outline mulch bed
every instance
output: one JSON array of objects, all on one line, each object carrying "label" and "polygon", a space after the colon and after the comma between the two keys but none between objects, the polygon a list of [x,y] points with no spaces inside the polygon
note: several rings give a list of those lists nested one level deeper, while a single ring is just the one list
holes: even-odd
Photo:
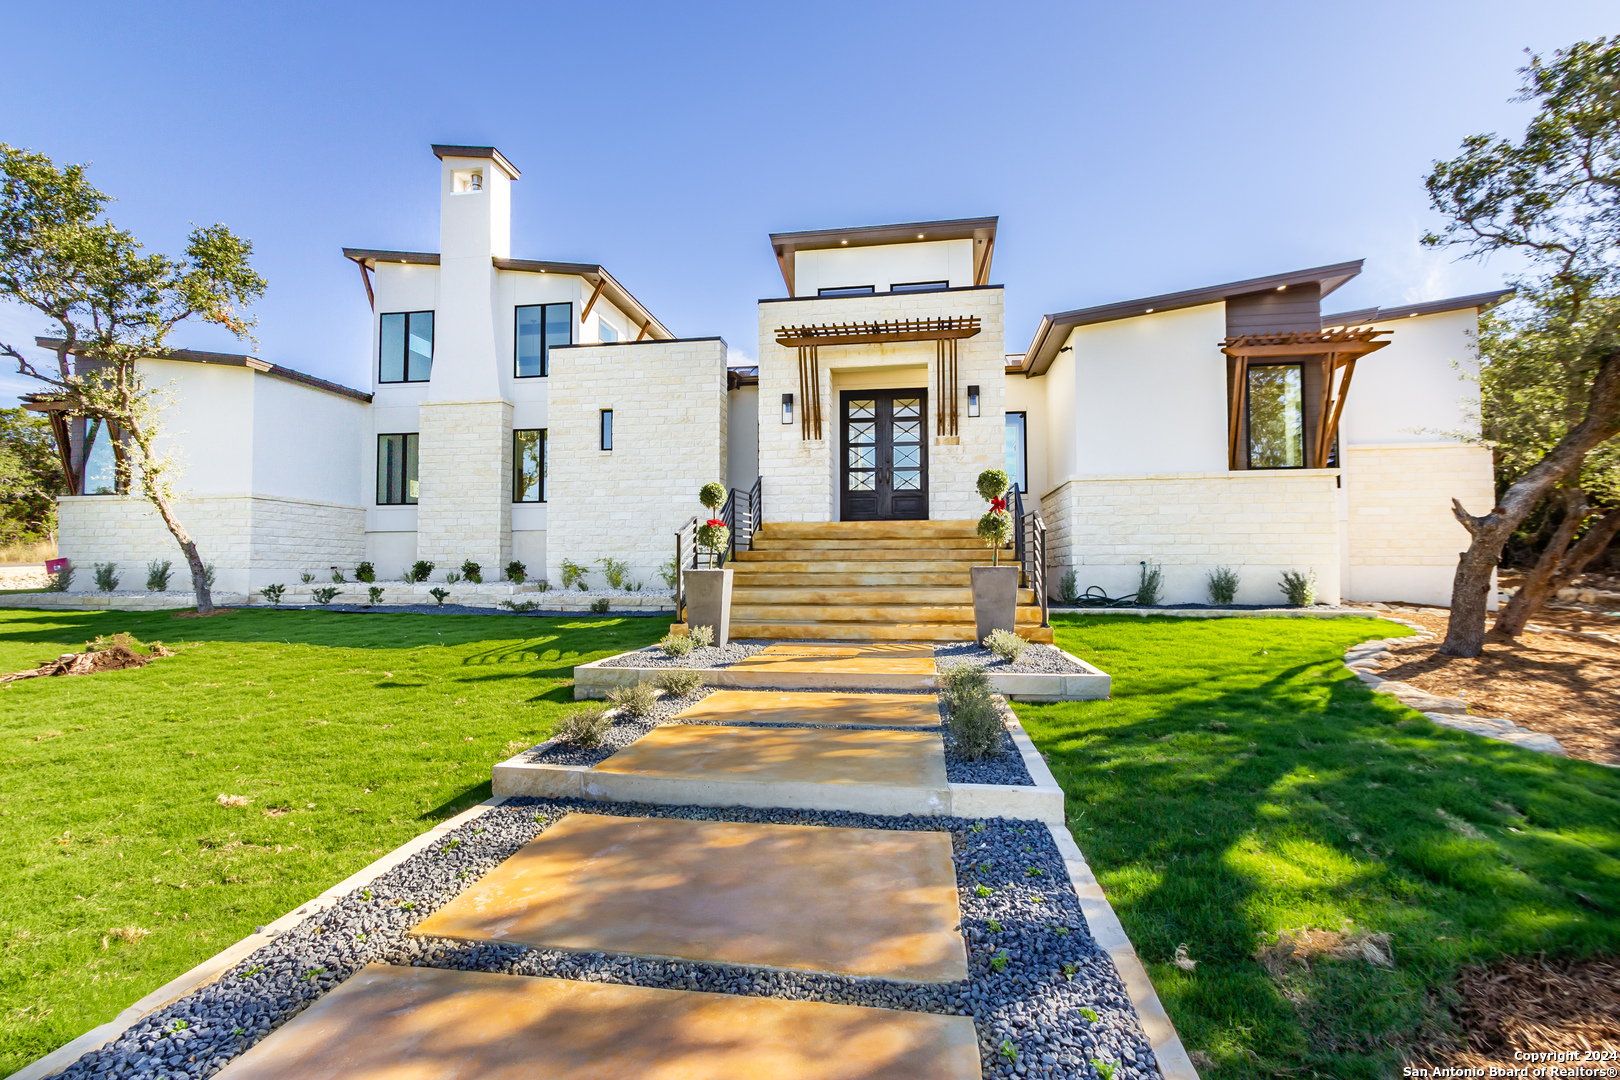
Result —
[{"label": "mulch bed", "polygon": [[1389,647],[1396,660],[1377,672],[1382,678],[1402,681],[1428,693],[1464,699],[1475,714],[1508,719],[1523,727],[1555,736],[1574,758],[1620,766],[1620,645],[1554,631],[1602,632],[1620,639],[1620,618],[1569,608],[1543,608],[1530,622],[1535,628],[1514,641],[1488,636],[1483,654],[1475,659],[1441,656],[1438,651],[1449,621],[1443,609],[1416,609],[1390,605],[1393,617],[1418,624],[1437,635],[1434,641],[1406,642],[1396,638]]},{"label": "mulch bed", "polygon": [[154,658],[172,656],[172,652],[158,642],[151,642],[146,653],[139,652],[141,643],[129,635],[120,633],[109,639],[98,639],[83,652],[65,654],[34,669],[0,676],[0,683],[40,677],[83,675],[144,667]]},{"label": "mulch bed", "polygon": [[[1461,1003],[1453,1008],[1466,1035],[1467,1047],[1446,1056],[1446,1065],[1480,1068],[1495,1065],[1525,1066],[1526,1058],[1515,1061],[1514,1054],[1576,1054],[1565,1063],[1578,1064],[1586,1052],[1620,1052],[1620,959],[1601,958],[1584,960],[1510,959],[1485,967],[1465,968],[1457,985]],[[1583,1062],[1589,1067],[1613,1067],[1615,1058]]]}]

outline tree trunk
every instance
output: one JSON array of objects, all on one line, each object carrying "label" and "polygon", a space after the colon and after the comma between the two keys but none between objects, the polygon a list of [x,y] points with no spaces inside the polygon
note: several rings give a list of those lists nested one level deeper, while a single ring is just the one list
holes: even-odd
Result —
[{"label": "tree trunk", "polygon": [[1497,633],[1513,639],[1520,635],[1529,619],[1558,588],[1554,581],[1563,559],[1574,540],[1576,533],[1593,510],[1586,503],[1585,493],[1581,488],[1572,486],[1562,490],[1564,516],[1533,568],[1526,573],[1519,589],[1498,615],[1494,629]]},{"label": "tree trunk", "polygon": [[1498,618],[1496,630],[1510,637],[1518,637],[1528,622],[1547,600],[1578,578],[1592,560],[1599,557],[1620,532],[1620,507],[1610,510],[1589,527],[1580,540],[1567,550],[1548,574],[1535,595],[1526,597],[1523,587]]},{"label": "tree trunk", "polygon": [[1454,580],[1451,611],[1446,638],[1438,652],[1448,656],[1477,657],[1483,652],[1487,598],[1492,573],[1511,534],[1536,505],[1579,466],[1587,451],[1620,433],[1620,349],[1605,356],[1593,379],[1585,417],[1558,442],[1549,452],[1505,492],[1497,505],[1485,516],[1470,515],[1455,498],[1452,512],[1473,538],[1467,550],[1461,554]]}]

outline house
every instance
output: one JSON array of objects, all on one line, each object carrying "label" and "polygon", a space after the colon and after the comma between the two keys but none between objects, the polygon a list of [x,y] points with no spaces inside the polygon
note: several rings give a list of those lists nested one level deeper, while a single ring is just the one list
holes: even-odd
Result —
[{"label": "house", "polygon": [[[1143,563],[1162,565],[1169,602],[1202,602],[1209,570],[1230,565],[1243,575],[1238,602],[1275,602],[1282,570],[1313,570],[1322,597],[1447,603],[1454,561],[1468,538],[1449,513],[1453,497],[1476,510],[1493,500],[1491,453],[1465,437],[1478,426],[1466,409],[1476,318],[1508,294],[1499,292],[1397,309],[1322,314],[1322,301],[1362,269],[1356,261],[1045,316],[1024,353],[1007,352],[1002,286],[993,282],[996,217],[772,234],[785,295],[759,300],[758,367],[729,369],[720,337],[678,337],[602,266],[512,257],[509,207],[519,171],[493,147],[438,146],[442,238],[437,252],[349,249],[372,313],[371,380],[365,390],[345,388],[251,357],[181,351],[147,362],[146,377],[179,390],[169,426],[188,465],[183,515],[225,591],[248,592],[316,570],[371,561],[388,578],[419,559],[437,564],[436,578],[470,558],[488,569],[515,559],[555,581],[562,561],[622,560],[637,581],[654,584],[706,481],[720,479],[763,519],[740,523],[751,592],[738,594],[740,633],[813,635],[807,623],[889,622],[900,637],[963,603],[957,577],[986,554],[965,524],[984,511],[973,481],[984,468],[1005,467],[1017,482],[1032,552],[1040,541],[1045,594],[1055,595],[1065,574],[1114,595],[1133,592]],[[174,545],[141,501],[110,491],[106,439],[87,456],[84,492],[61,498],[60,550],[79,564],[170,557]],[[1039,572],[1024,602],[1040,621]],[[82,456],[83,422],[63,432]]]}]

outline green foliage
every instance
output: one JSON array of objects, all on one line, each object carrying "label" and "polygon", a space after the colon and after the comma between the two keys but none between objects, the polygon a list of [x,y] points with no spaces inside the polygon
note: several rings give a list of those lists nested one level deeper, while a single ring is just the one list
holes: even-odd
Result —
[{"label": "green foliage", "polygon": [[1029,643],[1014,633],[1001,629],[994,629],[982,642],[983,646],[1005,662],[1011,663],[1016,662]]},{"label": "green foliage", "polygon": [[155,559],[149,561],[147,565],[146,591],[150,593],[162,593],[168,591],[169,584],[172,573],[172,561],[165,559],[161,560]]},{"label": "green foliage", "polygon": [[982,471],[976,481],[976,489],[981,498],[987,501],[1002,498],[1007,492],[1012,484],[1006,470],[996,469]]},{"label": "green foliage", "polygon": [[71,586],[76,571],[70,562],[55,573],[50,575],[46,589],[52,592],[66,592]]},{"label": "green foliage", "polygon": [[592,748],[599,745],[613,723],[608,707],[600,703],[587,703],[574,708],[559,721],[553,730],[553,737],[563,742],[585,748]]},{"label": "green foliage", "polygon": [[340,591],[336,586],[324,586],[313,590],[312,595],[318,605],[325,606],[330,604]]},{"label": "green foliage", "polygon": [[977,522],[977,536],[988,547],[996,549],[1006,546],[1012,537],[1013,529],[1012,517],[1009,511],[990,509]]},{"label": "green foliage", "polygon": [[1211,603],[1217,606],[1227,606],[1233,603],[1240,583],[1239,571],[1229,567],[1219,566],[1209,572],[1207,579],[1208,591]]},{"label": "green foliage", "polygon": [[1118,1060],[1111,1060],[1091,1059],[1091,1064],[1097,1072],[1101,1080],[1113,1080],[1118,1064]]},{"label": "green foliage", "polygon": [[216,570],[214,562],[204,562],[203,567],[204,581],[206,585],[210,590],[214,587]]},{"label": "green foliage", "polygon": [[368,603],[374,606],[382,604],[384,593],[384,588],[374,585],[368,586]]},{"label": "green foliage", "polygon": [[995,972],[999,973],[1005,970],[1009,965],[1010,961],[1010,957],[1006,949],[1002,949],[990,960],[990,966]]},{"label": "green foliage", "polygon": [[1135,595],[1135,606],[1148,607],[1158,606],[1163,601],[1163,578],[1162,569],[1159,565],[1142,562],[1138,589]]},{"label": "green foliage", "polygon": [[[1079,1011],[1081,1016],[1089,1022],[1094,1023],[1098,1022],[1099,1016],[1091,1007],[1082,1007]],[[1065,965],[1066,973],[1068,965]]]},{"label": "green foliage", "polygon": [[428,591],[430,595],[436,600],[437,605],[442,606],[450,595],[449,591],[442,587],[436,587]]},{"label": "green foliage", "polygon": [[311,584],[315,581],[315,576],[313,573],[305,571],[300,573],[300,579],[301,583],[306,585]]},{"label": "green foliage", "polygon": [[589,572],[588,568],[564,557],[560,564],[562,588],[568,589],[584,585]]},{"label": "green foliage", "polygon": [[659,689],[674,697],[686,697],[705,685],[704,675],[698,670],[687,668],[676,668],[663,671],[657,676],[656,683]]},{"label": "green foliage", "polygon": [[707,648],[713,645],[715,640],[714,631],[711,626],[695,626],[689,628],[688,635],[696,648]]},{"label": "green foliage", "polygon": [[526,565],[522,562],[517,560],[511,560],[505,569],[505,576],[507,580],[517,584],[523,584],[527,577]]},{"label": "green foliage", "polygon": [[405,580],[410,583],[419,583],[428,581],[435,568],[435,562],[424,560],[418,560],[413,563],[411,568],[405,576]]},{"label": "green foliage", "polygon": [[590,612],[594,614],[606,614],[610,609],[610,600],[606,597],[599,597],[591,602],[589,606]]},{"label": "green foliage", "polygon": [[604,577],[609,587],[618,590],[624,590],[629,588],[630,584],[628,563],[608,557],[604,557],[597,562],[603,569]]},{"label": "green foliage", "polygon": [[1316,581],[1314,569],[1309,569],[1303,573],[1293,570],[1284,571],[1281,578],[1280,588],[1290,605],[1304,607],[1314,603],[1316,595]]},{"label": "green foliage", "polygon": [[541,606],[540,602],[532,600],[518,601],[508,599],[500,601],[499,606],[518,613],[523,613],[538,610]]},{"label": "green foliage", "polygon": [[674,658],[681,658],[687,656],[694,650],[695,643],[690,635],[679,635],[671,631],[657,643],[667,657]]},{"label": "green foliage", "polygon": [[701,548],[716,554],[720,553],[727,549],[730,536],[730,529],[722,524],[712,524],[705,522],[698,526],[695,532],[696,543]]},{"label": "green foliage", "polygon": [[48,422],[43,416],[20,408],[0,409],[0,545],[48,540],[56,532],[56,494],[64,490],[58,455]]},{"label": "green foliage", "polygon": [[657,701],[657,695],[654,686],[648,682],[639,681],[632,685],[616,687],[608,692],[607,699],[625,715],[631,717],[641,717],[651,712]]},{"label": "green foliage", "polygon": [[1060,600],[1066,605],[1073,605],[1079,600],[1079,593],[1076,570],[1070,569],[1064,572],[1060,580]]},{"label": "green foliage", "polygon": [[279,605],[282,599],[285,590],[285,586],[278,583],[266,587],[260,590],[261,595],[273,605]]},{"label": "green foliage", "polygon": [[347,583],[344,575],[340,568],[334,567],[331,570],[331,579],[332,583],[340,585]]},{"label": "green foliage", "polygon": [[988,674],[981,665],[958,663],[939,672],[940,699],[947,712],[946,728],[950,736],[952,748],[957,755],[967,760],[998,756],[1005,750],[1005,730],[1000,709],[994,697]]},{"label": "green foliage", "polygon": [[454,585],[460,582],[462,577],[460,573],[455,571],[448,571],[445,576],[445,580],[446,584]]},{"label": "green foliage", "polygon": [[482,584],[481,565],[469,559],[464,561],[460,569],[462,576],[469,582],[473,584]]},{"label": "green foliage", "polygon": [[94,563],[94,579],[97,587],[101,592],[111,593],[117,589],[121,579],[117,573],[117,564],[114,562]]},{"label": "green foliage", "polygon": [[718,482],[708,482],[700,488],[699,499],[701,504],[712,511],[722,507],[727,497],[726,487]]},{"label": "green foliage", "polygon": [[671,555],[669,561],[661,566],[658,571],[660,577],[663,581],[666,588],[674,589],[679,579],[680,569],[675,556]]},{"label": "green foliage", "polygon": [[376,579],[376,575],[374,565],[368,561],[362,561],[355,569],[354,573],[355,579],[359,582],[368,584],[373,583]]}]

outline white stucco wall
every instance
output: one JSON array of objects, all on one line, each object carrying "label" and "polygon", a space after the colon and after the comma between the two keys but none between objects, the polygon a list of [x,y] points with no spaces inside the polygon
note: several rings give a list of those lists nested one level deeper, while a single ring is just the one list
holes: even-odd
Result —
[{"label": "white stucco wall", "polygon": [[[1039,510],[1041,494],[1048,490],[1048,440],[1049,424],[1048,391],[1061,383],[1061,375],[1056,382],[1046,378],[1030,379],[1020,374],[1005,376],[1006,412],[1026,412],[1026,443],[1027,491],[1022,495],[1026,511]],[[1067,363],[1067,353],[1062,359]]]},{"label": "white stucco wall", "polygon": [[[728,393],[727,487],[749,491],[758,477],[759,388],[755,385],[741,387]],[[776,413],[772,417],[779,421],[780,401],[778,397]]]},{"label": "white stucco wall", "polygon": [[370,426],[369,408],[363,401],[314,390],[261,374],[253,379],[252,432],[252,492],[257,495],[306,500],[356,507],[365,505],[368,487],[364,482]]},{"label": "white stucco wall", "polygon": [[794,256],[795,297],[816,297],[819,289],[872,285],[880,294],[896,284],[945,280],[953,287],[973,286],[973,240],[956,240],[799,251]]},{"label": "white stucco wall", "polygon": [[1358,361],[1341,422],[1341,444],[1424,444],[1444,441],[1443,433],[1464,432],[1477,438],[1480,428],[1475,403],[1478,397],[1477,310],[1470,309],[1375,323],[1376,328],[1391,330],[1388,346]]},{"label": "white stucco wall", "polygon": [[244,495],[253,491],[254,397],[258,373],[244,367],[146,359],[138,365],[148,386],[165,390],[169,404],[160,417],[164,436],[156,442],[160,454],[173,449],[180,464],[176,486],[179,491],[200,496],[229,494]]}]

